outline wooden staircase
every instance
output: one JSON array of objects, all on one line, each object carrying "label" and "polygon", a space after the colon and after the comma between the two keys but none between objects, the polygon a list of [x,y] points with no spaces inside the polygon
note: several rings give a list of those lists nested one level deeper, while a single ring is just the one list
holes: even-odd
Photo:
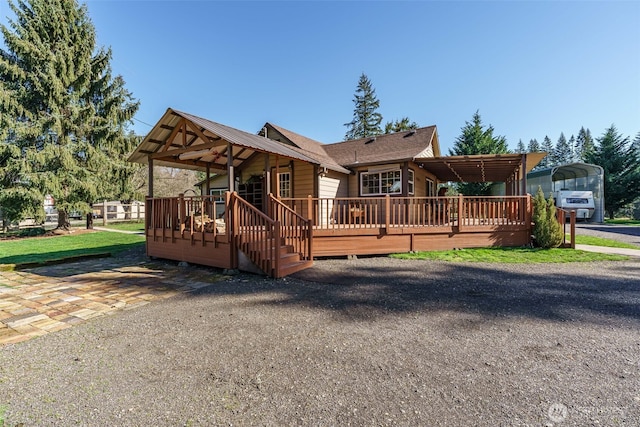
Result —
[{"label": "wooden staircase", "polygon": [[278,245],[274,238],[265,239],[266,247],[263,243],[244,245],[240,250],[261,270],[268,275],[275,278],[284,277],[312,266],[314,261],[307,259],[302,259],[301,253],[295,251],[294,245],[288,244],[281,239]]},{"label": "wooden staircase", "polygon": [[274,278],[281,278],[309,267],[313,264],[312,250],[312,229],[310,221],[300,216],[278,201],[272,210],[278,220],[271,218],[234,193],[232,204],[233,213],[232,218],[233,239],[237,248],[257,267],[266,274]]}]

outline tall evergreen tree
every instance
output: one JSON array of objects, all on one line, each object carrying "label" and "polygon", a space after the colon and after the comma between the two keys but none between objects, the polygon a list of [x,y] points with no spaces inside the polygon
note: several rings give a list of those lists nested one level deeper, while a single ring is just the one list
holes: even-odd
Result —
[{"label": "tall evergreen tree", "polygon": [[587,152],[585,159],[588,163],[592,163],[601,166],[604,171],[604,195],[605,209],[610,219],[614,218],[616,211],[640,197],[640,135],[632,144],[627,137],[623,137],[617,130],[613,124],[598,140],[593,150]]},{"label": "tall evergreen tree", "polygon": [[527,153],[526,148],[521,138],[519,141],[517,145],[516,152],[521,154],[523,153]]},{"label": "tall evergreen tree", "polygon": [[554,166],[553,161],[553,155],[554,149],[553,144],[549,137],[545,135],[541,148],[541,151],[546,152],[547,154],[540,163],[540,168],[548,168]]},{"label": "tall evergreen tree", "polygon": [[0,25],[6,48],[0,52],[0,126],[9,129],[12,137],[3,143],[15,146],[21,154],[20,158],[10,157],[8,161],[17,171],[14,181],[27,185],[34,193],[49,194],[54,198],[59,215],[59,227],[68,228],[68,214],[75,211],[90,212],[89,203],[97,199],[117,192],[113,185],[113,170],[121,168],[125,152],[130,147],[126,142],[126,127],[138,108],[138,104],[126,89],[123,77],[113,76],[110,64],[111,51],[97,46],[94,27],[88,15],[86,5],[82,6],[73,0],[10,0],[9,5],[17,18],[8,22],[10,27]]},{"label": "tall evergreen tree", "polygon": [[527,151],[532,153],[535,152],[540,152],[541,150],[540,145],[537,140],[536,138],[530,140],[527,147]]},{"label": "tall evergreen tree", "polygon": [[575,145],[576,147],[576,139],[574,135],[571,135],[571,136],[568,141],[568,144],[570,148],[571,152],[571,157],[568,161],[573,162],[579,161],[576,155]]},{"label": "tall evergreen tree", "polygon": [[575,150],[576,156],[578,161],[586,161],[586,157],[587,153],[593,150],[594,146],[593,139],[590,130],[583,127],[581,127],[576,140],[575,145]]},{"label": "tall evergreen tree", "polygon": [[380,135],[382,132],[380,125],[382,121],[382,115],[377,112],[380,103],[376,96],[375,91],[368,77],[363,73],[360,77],[354,97],[353,101],[355,105],[353,117],[353,120],[345,125],[348,129],[345,135],[345,140],[352,140],[372,136]]},{"label": "tall evergreen tree", "polygon": [[[478,110],[473,115],[471,122],[466,122],[465,126],[461,128],[462,134],[455,140],[453,148],[449,149],[449,154],[453,156],[458,155],[499,154],[504,154],[509,152],[506,140],[504,136],[493,136],[494,129],[490,124],[485,130]],[[460,193],[467,195],[485,195],[489,194],[491,183],[483,182],[485,183],[461,183],[456,186]]]},{"label": "tall evergreen tree", "polygon": [[384,133],[387,134],[398,132],[406,131],[418,128],[418,124],[412,121],[407,117],[403,117],[402,119],[391,122],[387,122],[385,125]]},{"label": "tall evergreen tree", "polygon": [[552,162],[552,166],[555,166],[564,164],[571,163],[573,156],[572,148],[569,144],[563,132],[561,132],[560,136],[551,154]]}]

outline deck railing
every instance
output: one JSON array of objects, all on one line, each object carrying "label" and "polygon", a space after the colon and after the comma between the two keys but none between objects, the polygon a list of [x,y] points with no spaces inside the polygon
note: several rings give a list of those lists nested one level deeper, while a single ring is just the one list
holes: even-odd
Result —
[{"label": "deck railing", "polygon": [[469,197],[460,195],[447,197],[390,197],[344,198],[291,198],[281,199],[283,203],[304,217],[312,218],[316,229],[356,229],[402,227],[461,227],[518,225],[529,226],[531,219],[531,196],[479,197]]},{"label": "deck railing", "polygon": [[281,229],[280,234],[285,244],[292,246],[294,252],[300,254],[300,258],[304,260],[308,260],[312,259],[312,233],[313,229],[311,220],[306,218],[294,211],[279,200],[269,193],[269,211],[273,219],[279,223]]},{"label": "deck railing", "polygon": [[181,195],[177,197],[157,198],[147,198],[145,208],[146,228],[152,231],[154,238],[160,231],[165,238],[168,231],[176,230],[183,234],[188,233],[193,237],[195,233],[201,233],[224,234],[226,225],[228,222],[227,199],[222,195],[187,197]]}]

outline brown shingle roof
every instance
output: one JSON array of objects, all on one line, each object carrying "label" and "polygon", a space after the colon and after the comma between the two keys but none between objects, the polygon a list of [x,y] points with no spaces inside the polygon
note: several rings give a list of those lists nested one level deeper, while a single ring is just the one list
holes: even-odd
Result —
[{"label": "brown shingle roof", "polygon": [[[331,157],[326,152],[324,148],[326,145],[314,140],[281,127],[267,122],[264,127],[270,127],[286,139],[296,146],[290,146],[294,149],[298,149],[303,154],[314,159],[323,167],[343,173],[350,173],[350,171],[339,164]],[[279,140],[279,139],[270,133],[268,133],[268,138]]]},{"label": "brown shingle roof", "polygon": [[323,145],[327,154],[339,164],[346,167],[365,164],[385,163],[410,160],[419,157],[428,157],[439,156],[439,149],[436,126],[429,126],[410,131],[405,131],[392,134],[388,134],[331,144]]}]

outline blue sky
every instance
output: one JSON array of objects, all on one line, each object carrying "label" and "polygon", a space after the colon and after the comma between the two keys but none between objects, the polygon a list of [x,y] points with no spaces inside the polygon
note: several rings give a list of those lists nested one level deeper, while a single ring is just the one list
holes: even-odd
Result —
[{"label": "blue sky", "polygon": [[[506,136],[510,146],[548,135],[555,144],[562,131],[569,137],[585,125],[598,137],[613,123],[625,135],[634,137],[640,130],[640,2],[590,1],[475,1],[349,2],[319,1],[259,2],[88,0],[87,5],[101,45],[113,47],[113,70],[124,77],[128,88],[142,102],[133,129],[144,135],[169,106],[250,132],[257,132],[266,120],[325,143],[341,141],[354,111],[353,97],[360,74],[366,73],[376,90],[384,122],[407,116],[422,126],[437,124],[443,155],[451,147],[462,126],[479,110],[484,123],[493,125],[497,134]],[[5,0],[0,0],[2,22],[9,13]]]}]

